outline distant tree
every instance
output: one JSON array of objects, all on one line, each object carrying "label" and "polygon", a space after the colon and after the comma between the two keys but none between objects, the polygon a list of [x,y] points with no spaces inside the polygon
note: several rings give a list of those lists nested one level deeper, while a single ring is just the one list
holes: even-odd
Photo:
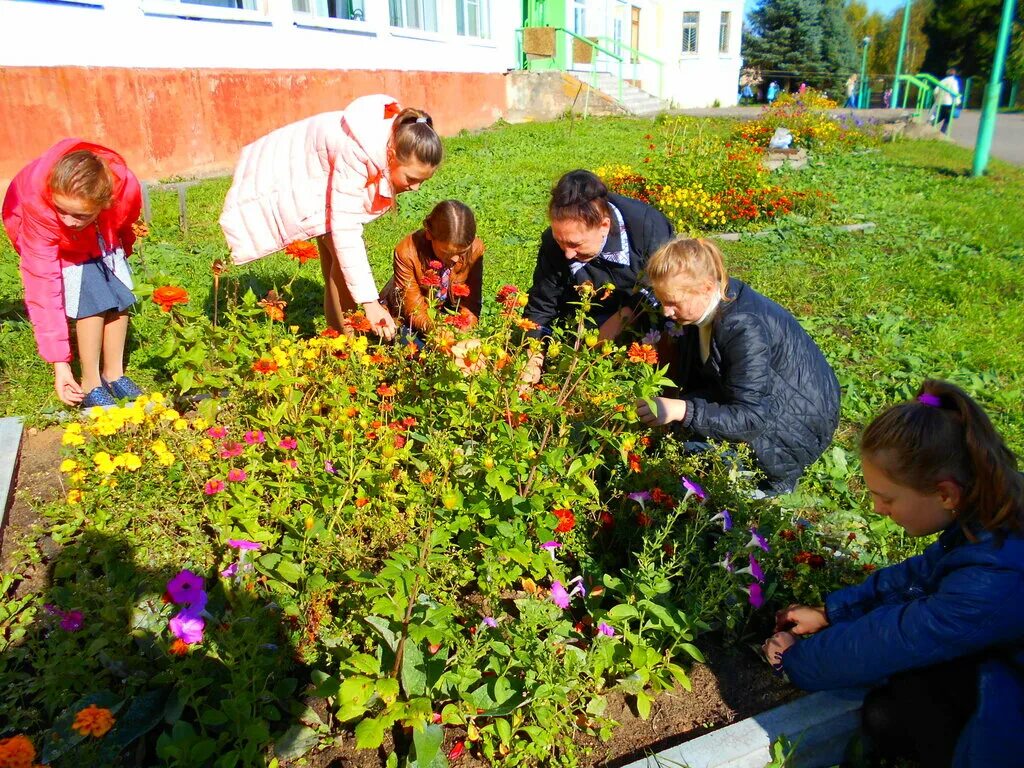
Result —
[{"label": "distant tree", "polygon": [[[962,77],[979,76],[985,78],[989,76],[994,53],[1003,2],[999,0],[934,0],[933,7],[924,25],[924,32],[930,42],[923,66],[924,70],[940,76],[950,67],[957,67]],[[1024,64],[1024,35],[1018,22],[1011,37],[1011,49],[1008,61],[1008,75],[1019,75]],[[1020,17],[1019,1],[1016,17]]]},{"label": "distant tree", "polygon": [[759,0],[759,4],[750,14],[743,44],[745,64],[765,70],[771,80],[771,73],[785,73],[790,77],[816,84],[826,68],[823,53],[822,0]]},{"label": "distant tree", "polygon": [[[928,39],[924,32],[924,24],[932,8],[932,0],[913,0],[911,7],[911,15],[904,54],[903,73],[915,73],[922,71],[922,67],[928,47]],[[898,51],[904,12],[903,7],[898,7],[886,18],[884,29],[880,36],[878,64],[881,72],[894,72]]]},{"label": "distant tree", "polygon": [[821,55],[825,70],[835,74],[832,86],[839,86],[850,72],[856,71],[858,65],[857,50],[852,30],[844,11],[843,0],[824,0],[821,11],[822,27],[822,42]]}]

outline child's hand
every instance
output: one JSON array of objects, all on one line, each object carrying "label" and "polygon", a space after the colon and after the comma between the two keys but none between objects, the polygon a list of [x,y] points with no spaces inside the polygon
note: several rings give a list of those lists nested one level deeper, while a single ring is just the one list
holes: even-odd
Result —
[{"label": "child's hand", "polygon": [[451,350],[457,367],[466,375],[473,375],[483,370],[486,366],[486,359],[482,354],[480,349],[482,345],[481,341],[474,339],[468,339],[455,344]]},{"label": "child's hand", "polygon": [[679,399],[660,397],[653,397],[652,400],[654,407],[653,411],[646,400],[638,400],[636,405],[637,417],[647,426],[663,426],[673,422],[680,421],[686,416],[686,401]]},{"label": "child's hand", "polygon": [[522,372],[520,378],[519,392],[529,391],[531,387],[539,382],[541,378],[545,360],[545,356],[540,352],[532,354]]},{"label": "child's hand", "polygon": [[824,608],[793,604],[776,613],[776,632],[787,631],[797,635],[813,634],[829,626],[829,622]]},{"label": "child's hand", "polygon": [[783,653],[791,647],[797,642],[795,635],[790,632],[778,632],[767,640],[761,648],[767,660],[771,666],[777,669],[781,668]]},{"label": "child's hand", "polygon": [[387,308],[382,305],[379,301],[372,301],[362,305],[365,314],[374,332],[380,337],[386,340],[390,341],[394,339],[396,332],[396,325],[393,318]]},{"label": "child's hand", "polygon": [[85,393],[75,379],[69,363],[54,363],[55,385],[55,390],[58,397],[64,404],[72,406],[77,405],[83,400]]}]

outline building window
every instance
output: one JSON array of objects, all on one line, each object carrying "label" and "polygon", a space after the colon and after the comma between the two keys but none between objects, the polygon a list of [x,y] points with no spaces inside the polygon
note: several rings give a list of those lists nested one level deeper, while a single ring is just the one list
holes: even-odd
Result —
[{"label": "building window", "polygon": [[306,13],[317,18],[361,21],[365,20],[365,0],[292,0],[293,10],[297,13]]},{"label": "building window", "polygon": [[586,0],[574,0],[573,9],[573,31],[579,35],[586,35]]},{"label": "building window", "polygon": [[257,0],[178,0],[179,3],[189,5],[199,5],[211,7],[241,10],[257,10]]},{"label": "building window", "polygon": [[731,12],[727,11],[721,11],[719,42],[719,52],[724,54],[729,52],[729,40],[730,30]]},{"label": "building window", "polygon": [[490,0],[457,0],[456,6],[457,20],[457,35],[466,36],[481,38],[491,38],[490,23]]},{"label": "building window", "polygon": [[438,32],[437,0],[389,0],[390,8],[390,18],[391,26],[415,29],[430,32]]},{"label": "building window", "polygon": [[683,12],[682,47],[682,53],[697,53],[698,49],[698,34],[699,12]]}]

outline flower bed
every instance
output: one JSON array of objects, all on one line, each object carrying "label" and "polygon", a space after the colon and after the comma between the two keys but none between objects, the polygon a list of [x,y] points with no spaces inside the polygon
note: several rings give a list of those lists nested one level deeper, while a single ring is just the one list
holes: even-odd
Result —
[{"label": "flower bed", "polygon": [[[827,564],[801,554],[817,539],[775,506],[750,500],[751,478],[728,452],[686,456],[671,438],[656,439],[635,427],[634,404],[664,384],[655,351],[640,342],[616,348],[582,326],[548,347],[549,369],[540,385],[524,393],[517,382],[528,355],[521,291],[507,285],[472,342],[455,313],[442,319],[423,347],[371,343],[363,316],[349,317],[350,333],[302,339],[281,322],[288,293],[260,302],[250,293],[224,311],[220,326],[191,308],[183,294],[156,288],[151,295],[166,323],[164,356],[176,362],[178,386],[208,391],[230,386],[230,399],[204,399],[196,412],[184,414],[160,394],[141,397],[132,406],[96,411],[64,431],[67,502],[79,525],[96,534],[139,527],[161,536],[150,557],[159,564],[116,595],[129,615],[130,636],[110,646],[108,592],[79,572],[107,545],[86,538],[58,574],[42,633],[26,641],[21,698],[35,704],[11,725],[32,736],[44,759],[104,764],[148,732],[153,756],[165,765],[260,765],[272,743],[281,759],[300,756],[333,729],[318,726],[300,702],[311,696],[327,699],[335,726],[363,750],[387,746],[416,765],[441,764],[465,754],[510,765],[578,765],[586,738],[608,739],[615,724],[607,713],[608,694],[624,695],[644,719],[658,693],[689,682],[688,663],[702,657],[693,640],[710,629],[735,635],[772,592],[812,594],[814,585],[848,567],[829,553]],[[80,661],[87,673],[49,703],[26,682],[43,677],[53,651]],[[69,692],[82,697],[65,709]]]}]

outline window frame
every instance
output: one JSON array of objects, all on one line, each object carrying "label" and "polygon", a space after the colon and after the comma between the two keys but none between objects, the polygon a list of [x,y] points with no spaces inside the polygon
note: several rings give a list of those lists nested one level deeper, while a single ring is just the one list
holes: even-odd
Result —
[{"label": "window frame", "polygon": [[[474,40],[494,41],[491,15],[491,0],[456,0],[455,5],[456,18],[455,33],[456,37]],[[478,33],[483,26],[485,34],[478,34],[467,31],[462,33],[458,32],[460,24],[463,28],[468,30],[468,3],[474,3],[477,9]]]},{"label": "window frame", "polygon": [[719,38],[719,43],[718,50],[719,54],[726,55],[730,54],[730,38],[731,36],[732,12],[727,10],[720,11]]},{"label": "window frame", "polygon": [[[366,35],[377,36],[377,29],[367,21],[375,19],[372,10],[368,18],[365,0],[363,0],[363,8],[364,16],[362,20],[338,18],[327,16],[321,16],[312,11],[302,11],[294,9],[294,3],[292,3],[292,16],[294,26],[302,28],[321,29],[336,31],[361,33]],[[312,7],[318,0],[307,0]]]},{"label": "window frame", "polygon": [[[406,24],[405,12],[407,8],[406,3],[410,0],[388,0],[388,25],[394,34],[401,36],[407,34],[414,37],[427,36],[440,36],[439,0],[411,0],[417,3],[421,17],[425,20],[424,3],[431,2],[434,10],[433,17],[433,28],[417,27]],[[402,24],[396,24],[393,10],[396,6],[401,9]]]},{"label": "window frame", "polygon": [[195,20],[236,22],[271,25],[272,20],[268,13],[265,0],[251,0],[256,7],[252,9],[227,8],[205,5],[185,0],[139,0],[139,7],[145,15],[172,17]]},{"label": "window frame", "polygon": [[[681,56],[694,56],[699,55],[699,43],[700,11],[684,11],[682,18],[682,29],[681,52]],[[687,33],[692,30],[692,39],[693,49],[687,49]],[[692,15],[696,18],[693,22],[687,21],[687,17]]]}]

